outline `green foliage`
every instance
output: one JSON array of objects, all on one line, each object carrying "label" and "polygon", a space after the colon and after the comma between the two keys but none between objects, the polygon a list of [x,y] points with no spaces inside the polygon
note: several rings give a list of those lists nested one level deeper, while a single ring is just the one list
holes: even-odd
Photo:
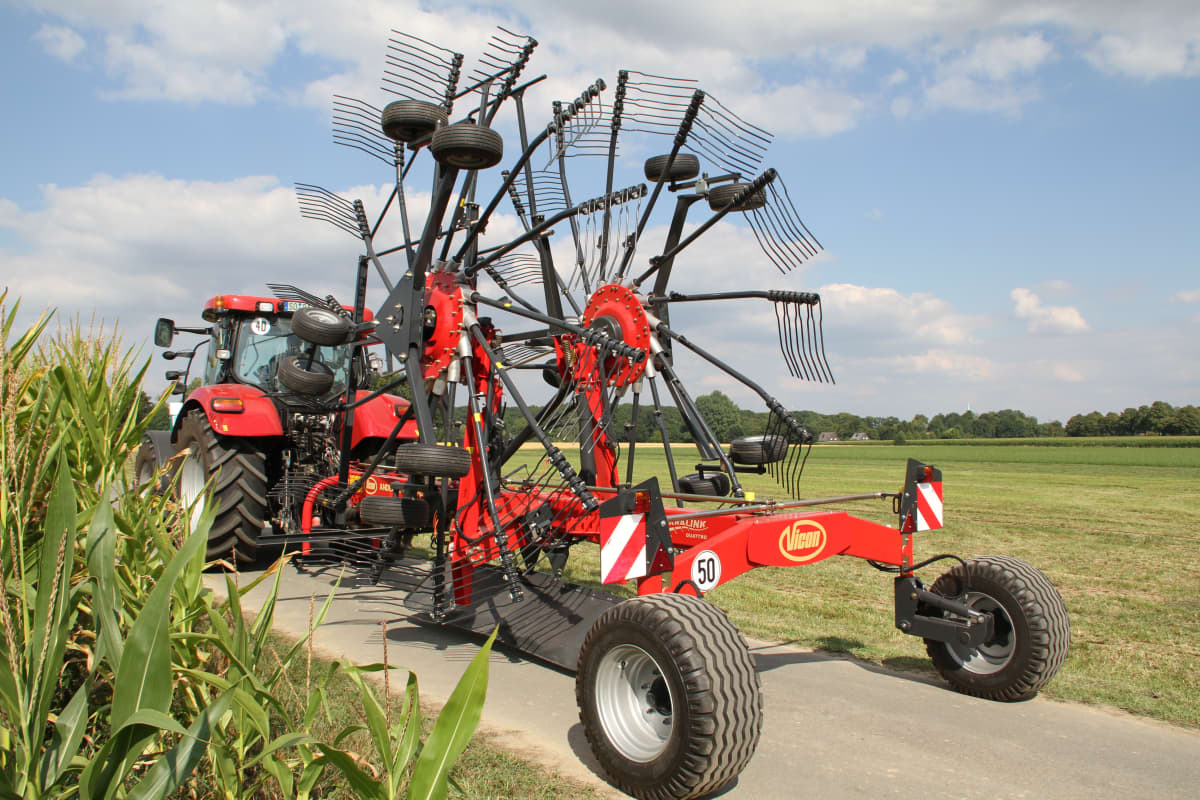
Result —
[{"label": "green foliage", "polygon": [[[172,499],[128,485],[128,460],[163,399],[146,414],[143,373],[117,341],[71,329],[49,342],[39,342],[47,316],[19,337],[0,297],[0,674],[0,798],[155,799],[214,790],[223,798],[275,797],[306,798],[318,791],[328,766],[345,775],[369,762],[337,741],[320,742],[309,732],[324,706],[324,684],[334,671],[314,683],[304,715],[291,719],[279,699],[287,666],[304,652],[305,639],[272,661],[266,656],[281,563],[258,580],[274,579],[267,601],[252,622],[243,617],[240,599],[259,582],[239,586],[228,580],[228,602],[218,605],[201,580],[211,510],[193,528]],[[380,797],[396,797],[420,747],[416,679],[411,676],[406,706],[415,725],[374,727],[375,745],[388,777]],[[457,705],[455,735],[437,737],[421,751],[448,769],[477,722],[486,678],[486,653],[481,669],[473,664],[463,682],[474,688]],[[446,777],[426,766],[435,793]]]}]

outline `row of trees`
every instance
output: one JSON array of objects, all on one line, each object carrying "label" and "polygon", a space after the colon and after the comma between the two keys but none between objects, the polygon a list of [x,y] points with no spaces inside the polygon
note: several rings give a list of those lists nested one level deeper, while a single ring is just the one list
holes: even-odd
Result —
[{"label": "row of trees", "polygon": [[1077,414],[1069,419],[1065,429],[1068,436],[1118,436],[1156,434],[1163,435],[1200,435],[1200,408],[1189,405],[1176,408],[1160,400],[1150,405],[1144,405],[1137,408],[1129,407],[1120,413],[1112,412],[1102,415],[1097,410],[1086,414]]},{"label": "row of trees", "polygon": [[[807,410],[793,412],[797,419],[814,434],[833,432],[842,440],[863,432],[873,440],[1047,437],[1063,436],[1174,435],[1200,435],[1200,408],[1188,405],[1177,408],[1158,400],[1152,404],[1105,414],[1096,411],[1071,417],[1065,425],[1056,420],[1044,423],[1020,411],[1009,409],[988,412],[940,413],[931,418],[919,413],[909,421],[894,417],[860,416],[844,412],[830,415]],[[719,440],[727,442],[739,437],[762,433],[767,423],[768,412],[741,409],[723,392],[715,391],[695,399],[697,406]],[[643,406],[639,409],[636,423],[637,441],[660,441],[659,422],[652,406]],[[663,408],[661,419],[671,441],[680,442],[692,441],[680,412],[672,405]],[[148,426],[153,429],[166,429],[170,424],[164,407],[156,408],[144,392],[140,403],[144,414],[155,413]],[[614,433],[624,440],[626,428],[632,421],[632,406],[627,403],[618,407],[614,417]],[[519,410],[510,406],[505,413],[505,422],[511,431],[521,430],[523,423]]]}]

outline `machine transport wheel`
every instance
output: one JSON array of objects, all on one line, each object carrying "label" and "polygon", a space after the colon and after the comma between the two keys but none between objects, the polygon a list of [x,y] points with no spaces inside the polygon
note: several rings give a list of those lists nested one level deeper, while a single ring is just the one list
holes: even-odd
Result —
[{"label": "machine transport wheel", "polygon": [[718,497],[728,496],[731,486],[729,478],[725,473],[716,472],[714,473],[706,473],[703,477],[699,474],[692,474],[678,478],[680,491],[687,494],[704,495]]},{"label": "machine transport wheel", "polygon": [[324,346],[337,346],[345,343],[349,337],[352,327],[349,320],[336,312],[323,308],[304,308],[295,312],[292,319],[292,329],[294,334],[306,342]]},{"label": "machine transport wheel", "polygon": [[[729,183],[711,187],[708,196],[708,202],[711,209],[715,211],[721,210],[733,200],[741,192],[747,188],[748,184],[740,183]],[[766,205],[766,196],[761,190],[751,195],[740,204],[733,207],[732,211],[748,211],[760,208]]]},{"label": "machine transport wheel", "polygon": [[471,454],[466,448],[414,443],[399,444],[395,449],[395,470],[402,473],[442,477],[461,478],[470,471],[472,460]]},{"label": "machine transport wheel", "polygon": [[[967,560],[965,604],[976,610],[990,612],[995,616],[994,637],[977,649],[959,644],[926,640],[926,647],[936,669],[957,691],[991,700],[1014,701],[1033,697],[1057,672],[1065,661],[1070,643],[1070,628],[1067,610],[1059,593],[1045,575],[1027,563],[1007,556],[989,555]],[[930,587],[932,592],[951,597],[962,595],[964,571],[961,563],[942,576]]]},{"label": "machine transport wheel", "polygon": [[785,437],[776,435],[760,435],[736,439],[730,443],[730,459],[736,463],[747,465],[759,465],[777,462],[783,459],[787,454],[788,443]]},{"label": "machine transport wheel", "polygon": [[471,121],[461,121],[438,129],[434,132],[429,149],[436,160],[443,165],[464,169],[480,169],[489,168],[498,164],[503,157],[503,139],[499,133],[488,127],[478,125]]},{"label": "machine transport wheel", "polygon": [[[700,165],[698,157],[689,153],[677,153],[669,171],[666,171],[666,180],[675,182],[689,180],[697,177],[700,173]],[[663,175],[670,160],[670,154],[651,157],[646,160],[644,166],[644,173],[647,181],[658,182]]]},{"label": "machine transport wheel", "polygon": [[414,100],[398,100],[390,103],[383,109],[381,116],[381,128],[384,134],[393,140],[406,143],[414,141],[432,133],[440,126],[448,123],[448,116],[441,106],[426,101]]},{"label": "machine transport wheel", "polygon": [[314,395],[322,395],[329,391],[333,384],[334,376],[330,367],[323,362],[314,360],[306,369],[307,355],[286,355],[279,360],[277,367],[277,378],[284,387],[299,394]]},{"label": "machine transport wheel", "polygon": [[191,523],[195,525],[204,509],[203,492],[211,479],[211,498],[217,507],[217,514],[209,531],[206,557],[209,561],[224,559],[247,565],[255,560],[260,537],[267,515],[267,477],[266,458],[260,445],[253,439],[218,436],[212,429],[203,411],[193,408],[182,420],[178,434],[177,445],[179,451],[189,450],[179,465],[180,474],[176,486],[176,496],[180,503],[191,508]]},{"label": "machine transport wheel", "polygon": [[[134,471],[135,485],[139,489],[154,482],[151,491],[156,494],[163,494],[169,486],[171,475],[165,468],[176,450],[171,442],[171,433],[167,431],[152,430],[146,432],[143,436],[136,455]],[[159,476],[155,482],[155,473]]]},{"label": "machine transport wheel", "polygon": [[412,498],[400,498],[381,496],[366,496],[359,504],[359,517],[364,524],[385,527],[410,528],[424,528],[428,526],[430,518],[429,505],[423,500]]},{"label": "machine transport wheel", "polygon": [[655,594],[626,600],[603,614],[589,630],[581,649],[576,684],[576,694],[585,735],[612,785],[642,800],[683,800],[712,793],[736,778],[753,756],[760,734],[762,715],[759,679],[744,639],[722,611],[697,596],[679,594]]}]

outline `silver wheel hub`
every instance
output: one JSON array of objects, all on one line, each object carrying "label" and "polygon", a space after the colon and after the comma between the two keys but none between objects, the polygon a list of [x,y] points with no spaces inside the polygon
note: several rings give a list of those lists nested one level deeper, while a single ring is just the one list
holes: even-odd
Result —
[{"label": "silver wheel hub", "polygon": [[1008,665],[1013,659],[1016,647],[1016,636],[1011,618],[998,601],[988,595],[976,592],[968,592],[965,599],[966,605],[978,612],[990,612],[993,616],[994,632],[992,638],[978,648],[966,646],[955,642],[947,643],[947,647],[952,657],[966,670],[975,674],[986,675],[997,673]]},{"label": "silver wheel hub", "polygon": [[654,760],[665,750],[674,728],[673,707],[674,698],[658,664],[650,654],[635,645],[624,644],[613,648],[604,655],[597,667],[595,689],[598,716],[609,741],[626,759],[642,763]]}]

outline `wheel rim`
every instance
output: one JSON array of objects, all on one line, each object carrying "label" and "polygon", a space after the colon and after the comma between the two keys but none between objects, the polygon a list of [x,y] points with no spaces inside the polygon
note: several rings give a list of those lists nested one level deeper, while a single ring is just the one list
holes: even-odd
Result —
[{"label": "wheel rim", "polygon": [[952,657],[966,670],[976,674],[985,675],[994,674],[1005,668],[1013,659],[1016,647],[1016,637],[1011,617],[997,600],[988,595],[976,592],[967,592],[966,603],[973,610],[994,615],[994,636],[978,648],[970,647],[956,643],[947,643],[947,647]]},{"label": "wheel rim", "polygon": [[208,475],[202,460],[196,450],[196,445],[193,445],[191,450],[182,463],[179,484],[180,500],[185,507],[190,509],[189,519],[192,530],[197,525],[204,510],[204,490],[207,483]]},{"label": "wheel rim", "polygon": [[596,672],[596,699],[600,721],[610,742],[628,760],[643,763],[652,761],[665,750],[674,730],[673,701],[669,687],[657,662],[644,649],[627,644],[614,647],[601,659]]}]

